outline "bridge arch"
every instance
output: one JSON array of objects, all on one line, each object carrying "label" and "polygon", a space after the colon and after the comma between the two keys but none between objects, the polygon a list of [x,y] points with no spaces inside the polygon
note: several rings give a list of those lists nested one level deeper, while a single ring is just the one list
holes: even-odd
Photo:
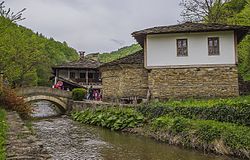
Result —
[{"label": "bridge arch", "polygon": [[23,97],[25,102],[33,102],[41,100],[44,100],[52,102],[52,103],[57,105],[62,111],[67,111],[68,109],[68,103],[72,96],[72,93],[68,91],[61,90],[48,87],[29,87],[25,88],[20,88],[17,90],[16,91],[18,95]]},{"label": "bridge arch", "polygon": [[50,96],[42,95],[37,95],[33,96],[25,97],[24,100],[26,103],[30,103],[35,102],[42,100],[48,101],[56,105],[60,110],[64,112],[67,111],[67,103],[58,98]]}]

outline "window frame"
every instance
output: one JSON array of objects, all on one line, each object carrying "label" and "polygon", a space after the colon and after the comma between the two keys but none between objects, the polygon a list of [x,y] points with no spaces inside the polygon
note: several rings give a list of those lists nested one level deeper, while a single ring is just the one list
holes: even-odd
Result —
[{"label": "window frame", "polygon": [[[75,79],[76,77],[76,73],[74,72],[70,72],[70,74],[69,78],[71,79]],[[73,75],[75,76],[72,76]]]},{"label": "window frame", "polygon": [[[181,39],[176,39],[176,45],[177,53],[177,57],[188,57],[188,39],[186,38],[179,38]],[[183,42],[185,41],[186,42],[186,46],[184,48]],[[179,47],[179,41],[181,41],[181,47]],[[186,54],[184,54],[184,52],[186,49]],[[178,53],[182,52],[181,53],[181,54]]]},{"label": "window frame", "polygon": [[[88,72],[88,78],[90,79],[94,79],[94,73],[90,72]],[[89,76],[92,75],[92,77]]]},{"label": "window frame", "polygon": [[[208,56],[219,56],[220,54],[220,38],[218,37],[209,37],[207,38],[208,50]],[[215,42],[217,39],[217,44],[215,47]],[[210,46],[210,42],[212,41],[212,46]],[[211,51],[213,52],[210,52]]]},{"label": "window frame", "polygon": [[[79,78],[82,79],[86,79],[86,72],[80,72],[79,74]],[[81,77],[82,73],[84,75],[85,76]]]}]

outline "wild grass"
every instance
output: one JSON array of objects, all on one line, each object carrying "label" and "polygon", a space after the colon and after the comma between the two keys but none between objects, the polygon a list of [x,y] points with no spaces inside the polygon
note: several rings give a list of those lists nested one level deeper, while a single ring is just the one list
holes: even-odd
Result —
[{"label": "wild grass", "polygon": [[6,157],[6,147],[5,149],[6,139],[7,126],[6,119],[6,114],[5,110],[4,110],[0,108],[0,159],[5,159]]}]

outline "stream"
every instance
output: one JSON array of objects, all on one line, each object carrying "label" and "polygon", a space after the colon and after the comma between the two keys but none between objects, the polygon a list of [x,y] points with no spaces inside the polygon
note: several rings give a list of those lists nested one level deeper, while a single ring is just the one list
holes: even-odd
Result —
[{"label": "stream", "polygon": [[[131,160],[231,160],[229,157],[217,156],[209,154],[204,154],[201,152],[190,150],[168,145],[149,138],[137,136],[126,133],[115,132],[104,128],[81,124],[72,120],[66,116],[58,116],[58,111],[55,106],[50,103],[45,101],[34,103],[35,112],[32,116],[37,117],[45,117],[41,119],[32,121],[39,139],[43,142],[45,147],[51,155],[53,159],[60,160],[68,160],[72,159],[81,160]],[[44,118],[49,117],[51,118]]]}]

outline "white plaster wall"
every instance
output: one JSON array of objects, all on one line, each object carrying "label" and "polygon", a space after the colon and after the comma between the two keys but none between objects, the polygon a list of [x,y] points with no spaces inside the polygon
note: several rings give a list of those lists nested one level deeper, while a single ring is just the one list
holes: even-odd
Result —
[{"label": "white plaster wall", "polygon": [[[146,67],[161,67],[175,65],[196,65],[219,64],[235,64],[236,62],[235,54],[234,33],[233,31],[221,31],[223,32],[197,33],[164,34],[158,35],[147,35],[147,48],[146,55],[147,59],[146,63]],[[208,56],[208,37],[219,37],[220,49],[220,56]],[[177,52],[176,39],[182,39],[187,37],[188,41],[188,57],[177,57]]]}]

